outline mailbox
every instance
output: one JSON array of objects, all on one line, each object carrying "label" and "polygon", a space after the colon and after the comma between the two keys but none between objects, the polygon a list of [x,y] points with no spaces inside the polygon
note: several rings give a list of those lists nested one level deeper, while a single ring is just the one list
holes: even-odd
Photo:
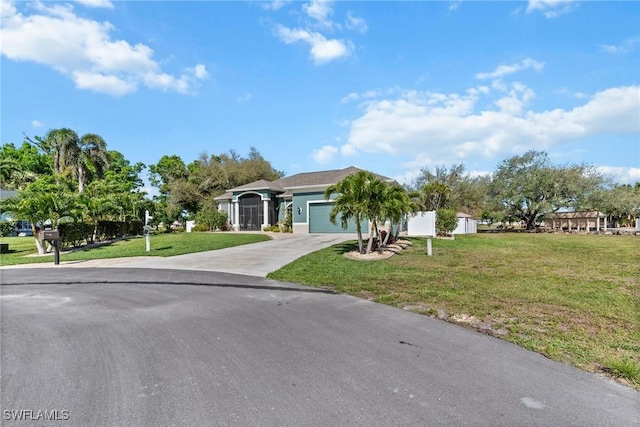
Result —
[{"label": "mailbox", "polygon": [[59,231],[57,230],[42,230],[38,232],[38,238],[42,240],[59,240]]}]

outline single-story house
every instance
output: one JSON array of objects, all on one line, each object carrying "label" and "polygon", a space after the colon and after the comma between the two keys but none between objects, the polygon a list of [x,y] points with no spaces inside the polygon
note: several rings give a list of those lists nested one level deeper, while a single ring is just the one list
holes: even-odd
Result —
[{"label": "single-story house", "polygon": [[[302,173],[297,174],[274,181],[260,180],[227,190],[224,194],[215,198],[219,210],[227,213],[232,228],[237,231],[246,230],[260,230],[284,220],[288,211],[291,215],[293,233],[356,233],[356,222],[351,222],[347,229],[343,229],[339,221],[337,225],[331,223],[329,218],[336,194],[332,195],[329,200],[325,199],[324,192],[329,186],[337,183],[346,177],[359,171],[359,168],[351,166],[344,169]],[[374,174],[380,179],[390,183],[395,180],[380,175]],[[363,230],[368,230],[369,222],[361,224]]]},{"label": "single-story house", "polygon": [[600,212],[594,211],[579,211],[575,212],[558,212],[545,216],[545,227],[555,230],[577,230],[594,231],[607,230],[607,224],[606,215]]}]

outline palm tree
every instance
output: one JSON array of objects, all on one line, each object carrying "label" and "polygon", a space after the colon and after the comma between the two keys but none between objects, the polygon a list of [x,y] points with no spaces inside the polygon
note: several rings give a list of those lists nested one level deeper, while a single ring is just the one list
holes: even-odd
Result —
[{"label": "palm tree", "polygon": [[394,223],[398,225],[397,231],[399,231],[399,225],[405,215],[418,210],[418,205],[414,203],[404,189],[397,185],[390,185],[385,189],[385,193],[383,196],[384,202],[382,214],[384,221],[389,221],[389,227],[382,246],[386,246],[393,232]]},{"label": "palm tree", "polygon": [[325,190],[324,195],[328,201],[333,194],[338,194],[334,200],[334,205],[329,218],[333,224],[337,224],[337,218],[340,213],[340,222],[343,228],[346,229],[350,220],[355,221],[358,241],[358,251],[364,254],[361,222],[367,218],[367,204],[369,196],[367,192],[367,183],[375,178],[371,173],[364,171],[360,171],[346,177],[339,182],[330,186]]},{"label": "palm tree", "polygon": [[54,174],[61,174],[70,166],[77,165],[77,159],[81,153],[78,136],[76,132],[67,128],[49,130],[44,138],[36,136],[33,140],[25,135],[25,140],[36,146],[45,153],[51,156],[53,160]]},{"label": "palm tree", "polygon": [[74,174],[77,178],[78,182],[78,193],[83,193],[88,173],[92,168],[98,176],[102,175],[105,168],[109,164],[109,160],[105,142],[103,138],[96,134],[84,134],[80,140],[78,146],[79,151],[78,155],[74,158],[75,162],[74,167]]}]

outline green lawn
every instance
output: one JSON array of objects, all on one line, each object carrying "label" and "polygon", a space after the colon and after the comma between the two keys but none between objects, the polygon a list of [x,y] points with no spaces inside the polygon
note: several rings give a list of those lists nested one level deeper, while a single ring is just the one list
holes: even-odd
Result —
[{"label": "green lawn", "polygon": [[413,246],[384,261],[366,262],[346,259],[342,254],[355,248],[355,242],[349,242],[310,254],[270,274],[268,278],[324,287],[428,315],[436,316],[490,333],[559,361],[563,361],[589,371],[606,373],[640,390],[640,238],[635,236],[610,236],[501,233],[457,236],[454,241],[433,239],[433,257],[425,256],[426,239],[413,239]]},{"label": "green lawn", "polygon": [[[142,256],[160,256],[165,257],[212,250],[269,240],[268,236],[261,234],[219,233],[171,233],[169,234],[151,235],[151,252],[146,252],[145,237],[133,237],[121,240],[105,245],[61,255],[61,261],[71,261],[114,258]],[[37,253],[33,237],[2,237],[0,242],[9,244],[10,253],[0,254],[0,265],[8,265],[45,262],[53,263],[53,255],[37,257],[28,257],[28,255]]]}]

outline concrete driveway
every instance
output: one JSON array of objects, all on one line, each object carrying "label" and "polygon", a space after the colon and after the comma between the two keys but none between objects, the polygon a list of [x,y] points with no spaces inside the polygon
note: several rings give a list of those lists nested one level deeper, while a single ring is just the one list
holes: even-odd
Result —
[{"label": "concrete driveway", "polygon": [[[272,240],[211,251],[188,254],[170,257],[141,257],[106,259],[87,261],[64,261],[64,255],[61,256],[60,267],[84,268],[91,267],[142,268],[211,271],[238,274],[259,277],[265,277],[269,273],[278,269],[304,255],[349,240],[354,240],[358,237],[354,234],[310,234],[272,233]],[[1,267],[4,269],[13,268],[52,268],[52,263]],[[151,243],[153,248],[153,237]]]}]

